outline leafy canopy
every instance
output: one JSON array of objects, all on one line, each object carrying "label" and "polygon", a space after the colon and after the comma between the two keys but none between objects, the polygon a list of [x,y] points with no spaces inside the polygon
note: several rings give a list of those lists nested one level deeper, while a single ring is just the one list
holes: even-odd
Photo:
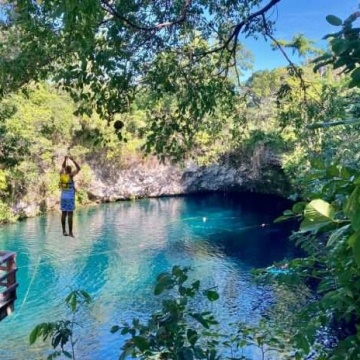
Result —
[{"label": "leafy canopy", "polygon": [[[176,64],[179,78],[187,81],[186,74],[196,69],[198,61],[207,62],[212,69],[212,76],[221,75],[226,76],[229,67],[236,66],[236,53],[239,47],[238,40],[239,34],[251,35],[262,31],[264,27],[271,29],[271,23],[265,17],[266,13],[281,0],[273,0],[260,9],[261,0],[244,0],[230,1],[218,0],[208,1],[198,0],[194,1],[186,0],[169,2],[164,0],[150,1],[99,0],[73,1],[45,0],[33,1],[27,0],[11,1],[7,2],[5,21],[1,28],[1,36],[4,40],[0,47],[0,93],[2,94],[20,87],[29,81],[51,77],[55,82],[71,92],[74,99],[85,106],[79,110],[88,112],[94,108],[101,116],[111,118],[114,114],[128,109],[129,103],[139,89],[154,86],[154,83],[166,85],[174,69],[168,66],[158,66],[164,57],[177,59]],[[203,40],[210,45],[206,48],[197,39]],[[222,54],[215,59],[210,55],[215,52]],[[214,84],[214,91],[218,93],[218,85]],[[209,103],[210,109],[215,105]]]}]

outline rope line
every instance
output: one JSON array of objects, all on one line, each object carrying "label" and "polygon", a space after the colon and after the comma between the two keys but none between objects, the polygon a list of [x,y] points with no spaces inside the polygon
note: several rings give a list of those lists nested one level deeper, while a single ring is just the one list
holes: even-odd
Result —
[{"label": "rope line", "polygon": [[39,256],[37,263],[35,266],[35,269],[32,276],[30,281],[26,292],[22,303],[21,304],[19,308],[15,313],[15,316],[13,317],[17,317],[21,311],[21,310],[26,302],[31,288],[38,270],[39,265],[41,261],[41,256]]}]

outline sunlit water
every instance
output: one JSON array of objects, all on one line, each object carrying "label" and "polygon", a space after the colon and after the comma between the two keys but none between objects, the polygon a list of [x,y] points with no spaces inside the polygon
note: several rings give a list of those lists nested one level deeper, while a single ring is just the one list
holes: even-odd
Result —
[{"label": "sunlit water", "polygon": [[[63,237],[61,233],[60,218],[58,213],[21,222],[17,224],[4,226],[0,230],[0,249],[17,252],[18,279],[19,285],[15,313],[0,322],[0,360],[45,359],[49,346],[41,343],[29,347],[28,335],[36,324],[63,318],[68,316],[63,300],[72,288],[85,289],[95,300],[83,314],[76,351],[78,360],[110,360],[118,358],[124,338],[109,332],[112,326],[137,317],[145,320],[150,313],[159,308],[159,300],[152,295],[156,274],[171,270],[173,265],[190,266],[192,279],[199,279],[204,286],[216,286],[222,298],[210,307],[220,321],[228,323],[238,320],[250,322],[259,317],[258,310],[271,296],[271,289],[256,285],[249,271],[255,267],[264,267],[285,257],[293,258],[294,247],[287,241],[290,229],[272,223],[273,219],[280,215],[285,205],[276,198],[251,195],[214,194],[208,195],[143,200],[132,202],[122,202],[78,209],[74,219],[76,238]],[[255,352],[250,357],[256,360],[257,356]]]}]

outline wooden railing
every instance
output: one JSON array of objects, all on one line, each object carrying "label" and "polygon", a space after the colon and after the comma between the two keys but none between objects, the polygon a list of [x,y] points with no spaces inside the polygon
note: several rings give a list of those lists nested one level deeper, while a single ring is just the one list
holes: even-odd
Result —
[{"label": "wooden railing", "polygon": [[16,253],[12,252],[0,251],[0,320],[1,320],[12,313],[14,309],[14,303],[16,299],[16,289],[18,285],[16,281],[16,274],[17,270],[15,261]]}]

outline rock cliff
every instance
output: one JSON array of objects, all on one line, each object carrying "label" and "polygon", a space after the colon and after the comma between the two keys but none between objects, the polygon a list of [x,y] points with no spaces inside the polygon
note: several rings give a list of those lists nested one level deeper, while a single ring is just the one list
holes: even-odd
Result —
[{"label": "rock cliff", "polygon": [[282,170],[280,164],[274,161],[264,163],[255,171],[251,166],[243,165],[236,167],[224,164],[216,164],[208,166],[200,166],[190,163],[183,167],[172,165],[164,165],[153,161],[151,167],[147,164],[137,164],[130,168],[119,170],[114,169],[110,171],[92,164],[91,168],[93,173],[91,185],[87,188],[87,192],[90,200],[98,202],[110,202],[121,200],[148,197],[166,196],[214,191],[250,191],[260,193],[279,195],[285,197],[289,195],[290,187],[285,175]]},{"label": "rock cliff", "polygon": [[[278,195],[286,198],[290,192],[290,186],[282,169],[279,159],[264,153],[260,161],[254,162],[254,156],[247,162],[243,161],[239,164],[229,158],[221,163],[207,166],[198,166],[193,163],[188,163],[183,166],[159,163],[155,158],[144,161],[135,161],[120,168],[116,163],[100,163],[98,159],[87,159],[87,162],[82,162],[82,166],[89,168],[86,177],[83,170],[77,178],[77,186],[82,194],[86,193],[89,200],[98,203],[149,197],[171,196],[195,193],[220,191],[229,192],[233,191],[250,192]],[[59,208],[59,191],[45,191],[39,192],[34,189],[14,204],[12,210],[21,217],[31,217],[47,211]],[[85,177],[89,178],[85,182]]]}]

